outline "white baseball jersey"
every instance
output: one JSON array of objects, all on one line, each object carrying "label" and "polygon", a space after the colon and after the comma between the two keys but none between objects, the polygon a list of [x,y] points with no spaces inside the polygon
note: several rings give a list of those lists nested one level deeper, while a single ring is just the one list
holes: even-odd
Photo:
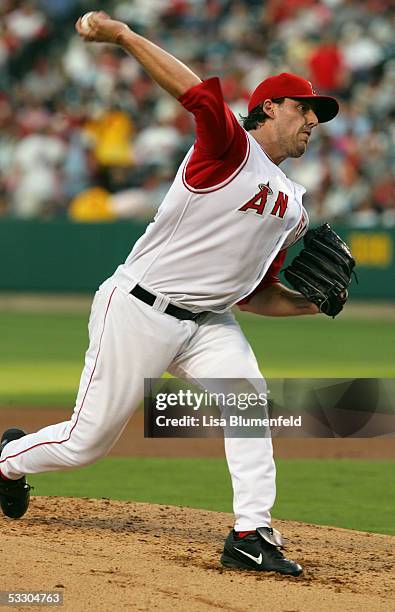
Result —
[{"label": "white baseball jersey", "polygon": [[[235,127],[233,118],[233,126],[238,131],[239,148],[244,147],[244,154],[237,167],[229,167],[228,175],[221,181],[202,188],[191,186],[188,175],[188,168],[196,146],[188,152],[154,220],[135,245],[125,264],[117,268],[116,277],[133,286],[136,282],[156,293],[164,294],[173,301],[196,312],[206,310],[223,312],[253,291],[262,280],[279,251],[296,241],[307,228],[307,214],[302,205],[303,187],[289,179],[268,157],[254,138],[239,126]],[[201,90],[217,84],[211,79],[195,88]],[[219,104],[224,105],[221,97]]]},{"label": "white baseball jersey", "polygon": [[253,137],[246,133],[247,143],[245,158],[229,178],[222,183],[205,189],[195,189],[186,181],[186,169],[192,150],[187,155],[180,167],[173,183],[158,211],[155,219],[135,245],[125,264],[118,268],[117,274],[130,279],[132,287],[136,282],[153,291],[165,294],[172,300],[194,311],[206,310],[225,311],[252,291],[264,277],[270,265],[280,250],[295,242],[307,228],[307,214],[302,205],[303,187],[289,179],[267,156]]}]

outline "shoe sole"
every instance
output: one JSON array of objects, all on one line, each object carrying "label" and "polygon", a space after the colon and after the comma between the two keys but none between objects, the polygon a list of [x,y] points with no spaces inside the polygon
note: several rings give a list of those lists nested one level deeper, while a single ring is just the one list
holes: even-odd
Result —
[{"label": "shoe sole", "polygon": [[[1,504],[1,509],[4,515],[8,518],[16,520],[22,518],[27,511],[29,507],[30,501],[30,491],[25,501],[25,505],[16,512],[12,505],[9,507],[5,499]],[[5,497],[7,496],[2,496]]]},{"label": "shoe sole", "polygon": [[14,440],[19,439],[27,435],[27,433],[23,430],[19,428],[10,428],[3,432],[0,442],[1,443],[3,443],[7,439],[7,443]]},{"label": "shoe sole", "polygon": [[[1,496],[4,498],[1,502],[1,509],[4,515],[8,518],[14,519],[18,519],[22,518],[27,511],[29,507],[30,501],[30,487],[25,500],[25,505],[16,512],[15,509],[9,507],[6,501],[6,495]],[[19,428],[8,428],[2,435],[0,443],[0,449],[2,444],[6,441],[6,443],[3,448],[10,442],[23,437],[28,434],[25,431]]]}]

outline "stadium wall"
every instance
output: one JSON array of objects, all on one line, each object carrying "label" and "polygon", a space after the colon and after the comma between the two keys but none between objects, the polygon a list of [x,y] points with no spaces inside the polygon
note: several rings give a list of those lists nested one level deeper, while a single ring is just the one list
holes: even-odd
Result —
[{"label": "stadium wall", "polygon": [[[91,292],[124,261],[133,245],[145,230],[146,222],[125,222],[81,224],[60,220],[54,221],[24,221],[7,219],[0,222],[0,291],[34,292]],[[357,229],[341,225],[333,227],[348,243],[357,261],[358,284],[353,282],[350,294],[354,298],[381,299],[395,299],[395,262],[394,257],[395,229],[374,228],[370,229]],[[302,245],[298,244],[289,251],[288,259],[294,256]]]}]

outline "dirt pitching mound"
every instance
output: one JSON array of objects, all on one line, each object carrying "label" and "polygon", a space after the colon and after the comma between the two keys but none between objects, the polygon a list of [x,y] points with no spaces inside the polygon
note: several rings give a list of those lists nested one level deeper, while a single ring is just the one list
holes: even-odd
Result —
[{"label": "dirt pitching mound", "polygon": [[232,612],[259,611],[284,612],[385,610],[393,610],[391,601],[394,588],[391,573],[394,537],[277,520],[276,525],[290,541],[287,554],[303,564],[305,571],[299,578],[285,577],[269,573],[248,572],[225,569],[218,563],[224,538],[232,524],[232,515],[187,508],[102,500],[34,497],[28,515],[19,521],[0,519],[2,563],[1,590],[57,590],[63,592],[64,604],[61,609],[73,612],[92,610],[105,612],[109,610],[207,612],[216,609]]}]

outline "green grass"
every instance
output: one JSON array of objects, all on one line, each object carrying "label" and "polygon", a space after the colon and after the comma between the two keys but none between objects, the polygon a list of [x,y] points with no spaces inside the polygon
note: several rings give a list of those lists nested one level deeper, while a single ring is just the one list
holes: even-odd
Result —
[{"label": "green grass", "polygon": [[[395,489],[389,485],[393,478],[394,463],[390,461],[324,460],[277,460],[277,499],[273,512],[274,518],[303,521],[310,523],[331,525],[346,528],[395,535],[393,512],[395,504]],[[107,458],[92,466],[79,470],[30,476],[29,480],[36,488],[34,494],[98,498],[105,497],[122,500],[130,500],[172,505],[180,505],[217,511],[231,512],[231,485],[225,462],[221,459],[111,458]]]},{"label": "green grass", "polygon": [[[286,318],[267,318],[242,314],[239,318],[243,329],[255,352],[264,375],[268,377],[395,377],[393,350],[395,343],[395,327],[392,322],[376,320],[330,319],[326,317]],[[0,405],[73,406],[88,340],[87,333],[88,314],[50,314],[1,312],[0,317]]]},{"label": "green grass", "polygon": [[[330,319],[325,317],[280,319],[240,315],[240,322],[256,354],[262,370],[267,377],[363,377],[395,377],[393,350],[395,343],[395,327],[392,322],[376,320]],[[87,314],[49,314],[0,312],[0,405],[73,406],[87,345]],[[278,498],[273,513],[275,517],[376,532],[394,534],[393,512],[395,493],[390,484],[393,472],[393,461],[318,460],[278,461]],[[231,485],[224,460],[212,459],[108,458],[91,467],[80,470],[36,475],[30,478],[36,489],[35,494],[89,497],[103,497],[179,505],[231,512]]]},{"label": "green grass", "polygon": [[395,327],[393,322],[375,320],[331,319],[327,317],[271,318],[244,315],[240,317],[242,327],[254,350],[265,376],[270,377],[366,377],[395,377],[394,347],[395,343]]},{"label": "green grass", "polygon": [[0,333],[2,348],[0,355],[0,405],[72,406],[76,395],[88,340],[87,328],[88,314],[61,314],[13,313],[1,312],[0,317]]}]

